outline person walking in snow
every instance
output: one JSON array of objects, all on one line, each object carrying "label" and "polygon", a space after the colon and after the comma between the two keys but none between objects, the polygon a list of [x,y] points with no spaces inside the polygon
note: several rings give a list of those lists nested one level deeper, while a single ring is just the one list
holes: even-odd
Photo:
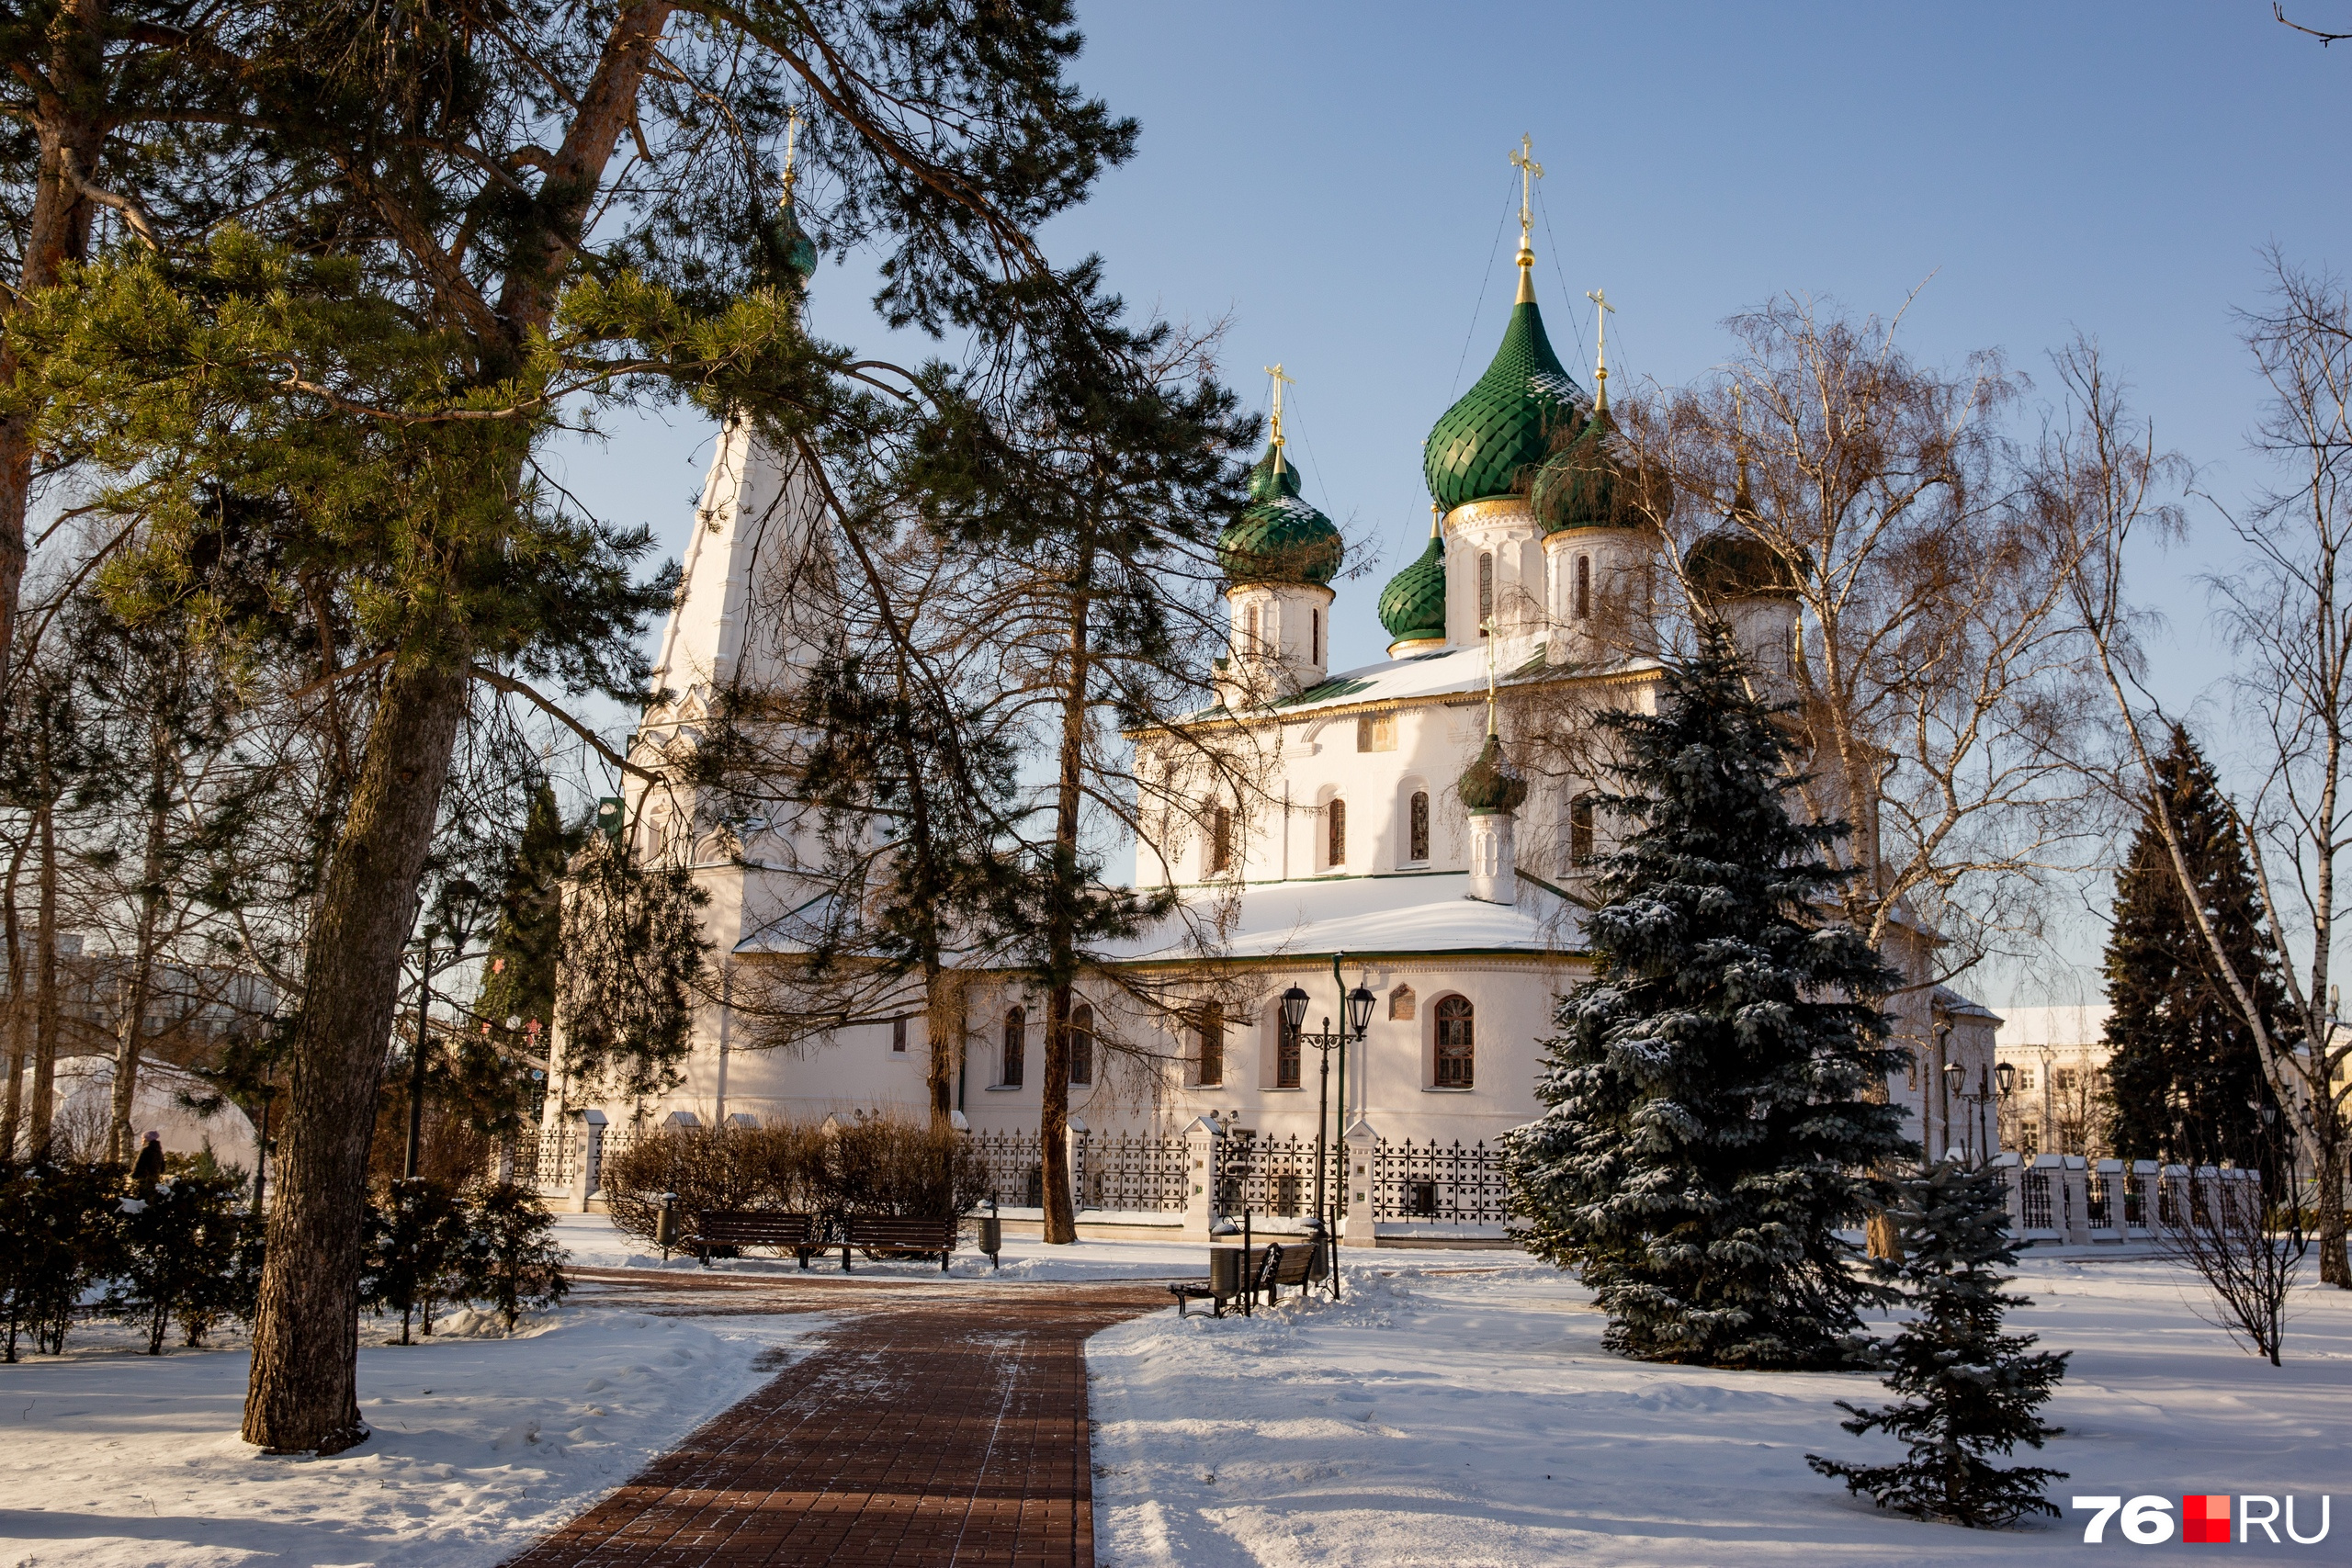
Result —
[{"label": "person walking in snow", "polygon": [[142,1145],[131,1173],[130,1184],[134,1193],[143,1197],[153,1190],[164,1174],[164,1153],[160,1139],[160,1132],[151,1130],[145,1134]]}]

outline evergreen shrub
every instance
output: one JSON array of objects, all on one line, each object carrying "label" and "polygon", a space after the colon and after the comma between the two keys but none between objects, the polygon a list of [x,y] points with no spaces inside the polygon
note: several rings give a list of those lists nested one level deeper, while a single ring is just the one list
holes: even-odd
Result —
[{"label": "evergreen shrub", "polygon": [[242,1181],[234,1176],[169,1175],[137,1195],[120,1196],[114,1201],[114,1268],[101,1307],[119,1319],[145,1328],[148,1355],[160,1355],[172,1321],[178,1318],[189,1347],[196,1346],[230,1306],[227,1282],[234,1276],[248,1224],[238,1204]]},{"label": "evergreen shrub", "polygon": [[1917,1316],[1874,1356],[1901,1402],[1871,1411],[1839,1401],[1850,1417],[1840,1426],[1858,1436],[1879,1428],[1908,1443],[1907,1458],[1894,1464],[1857,1465],[1808,1454],[1808,1464],[1887,1509],[1979,1528],[2002,1527],[2029,1513],[2059,1514],[2041,1494],[2043,1485],[2067,1472],[2035,1466],[1997,1467],[1986,1456],[2010,1454],[2019,1442],[2037,1449],[2063,1429],[2044,1425],[2036,1414],[2064,1375],[2066,1353],[2032,1352],[2035,1337],[2001,1334],[2006,1310],[2030,1303],[2028,1298],[2000,1293],[2011,1277],[1997,1271],[2015,1261],[2000,1175],[1989,1167],[1971,1169],[1945,1159],[1904,1182],[1894,1214],[1903,1254],[1900,1263],[1877,1262],[1881,1276],[1899,1280]]},{"label": "evergreen shrub", "polygon": [[561,1268],[563,1250],[552,1238],[553,1217],[534,1192],[514,1184],[496,1184],[478,1190],[468,1208],[466,1235],[459,1255],[459,1292],[469,1300],[486,1302],[500,1314],[509,1334],[513,1332],[524,1309],[543,1309],[557,1304],[571,1288]]},{"label": "evergreen shrub", "polygon": [[29,1339],[36,1353],[62,1355],[75,1308],[91,1286],[112,1276],[118,1263],[120,1236],[113,1204],[122,1187],[125,1167],[104,1163],[0,1161],[0,1319],[5,1319],[5,1332],[0,1334],[0,1361],[16,1362],[21,1339]]},{"label": "evergreen shrub", "polygon": [[435,1304],[451,1297],[460,1253],[469,1239],[469,1215],[456,1190],[447,1182],[421,1178],[390,1182],[381,1202],[370,1208],[361,1292],[363,1303],[379,1313],[397,1309],[402,1321],[399,1344],[409,1345],[413,1319],[421,1314],[424,1333],[431,1334]]}]

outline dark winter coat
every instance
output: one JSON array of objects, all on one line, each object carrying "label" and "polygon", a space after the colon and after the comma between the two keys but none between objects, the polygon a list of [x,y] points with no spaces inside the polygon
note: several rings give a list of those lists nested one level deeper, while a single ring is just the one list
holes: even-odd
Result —
[{"label": "dark winter coat", "polygon": [[164,1173],[164,1156],[160,1141],[143,1144],[131,1173],[131,1185],[135,1190],[144,1192],[161,1180]]}]

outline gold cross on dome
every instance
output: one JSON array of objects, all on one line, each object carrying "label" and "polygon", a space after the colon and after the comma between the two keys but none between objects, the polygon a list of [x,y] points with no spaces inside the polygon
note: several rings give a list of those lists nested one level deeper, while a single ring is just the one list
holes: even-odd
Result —
[{"label": "gold cross on dome", "polygon": [[1532,231],[1532,182],[1544,176],[1544,169],[1532,155],[1532,135],[1523,133],[1521,148],[1510,153],[1510,162],[1521,171],[1522,178],[1521,222],[1522,230],[1522,248],[1528,248],[1528,240]]},{"label": "gold cross on dome", "polygon": [[1587,292],[1587,298],[1595,303],[1598,342],[1596,372],[1598,384],[1597,401],[1600,407],[1606,408],[1606,382],[1608,374],[1605,363],[1605,344],[1606,316],[1616,309],[1605,299],[1605,288]]},{"label": "gold cross on dome", "polygon": [[1283,425],[1283,388],[1286,385],[1296,385],[1295,380],[1284,373],[1283,366],[1279,362],[1274,366],[1263,367],[1272,378],[1272,406],[1271,422],[1272,445],[1280,448],[1284,443]]}]

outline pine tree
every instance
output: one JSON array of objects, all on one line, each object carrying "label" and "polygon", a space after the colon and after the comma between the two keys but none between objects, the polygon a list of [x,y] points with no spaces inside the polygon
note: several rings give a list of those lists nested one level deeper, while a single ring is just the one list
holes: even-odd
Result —
[{"label": "pine tree", "polygon": [[1616,770],[1631,792],[1601,802],[1630,832],[1623,848],[1600,863],[1594,976],[1562,1001],[1537,1093],[1547,1112],[1509,1136],[1509,1176],[1534,1254],[1578,1270],[1610,1316],[1609,1347],[1636,1359],[1764,1368],[1826,1367],[1849,1362],[1860,1333],[1859,1307],[1892,1299],[1892,1291],[1850,1270],[1855,1247],[1838,1235],[1873,1207],[1872,1168],[1908,1151],[1895,1108],[1864,1100],[1865,1088],[1894,1066],[1884,1016],[1851,997],[1883,994],[1896,983],[1887,966],[1856,932],[1822,918],[1838,877],[1820,852],[1845,829],[1792,820],[1788,737],[1747,690],[1727,635],[1711,627],[1694,656],[1668,666],[1656,715],[1607,714],[1627,754]]},{"label": "pine tree", "polygon": [[1946,1159],[1904,1182],[1896,1214],[1904,1260],[1879,1268],[1900,1280],[1918,1314],[1880,1354],[1887,1387],[1904,1401],[1871,1412],[1838,1401],[1851,1417],[1840,1426],[1858,1436],[1879,1428],[1909,1443],[1907,1458],[1896,1465],[1855,1465],[1807,1455],[1815,1471],[1841,1478],[1883,1508],[1981,1528],[2007,1525],[2027,1513],[2059,1513],[2041,1494],[2044,1484],[2067,1473],[2036,1466],[1997,1467],[1985,1462],[1986,1454],[2009,1455],[2021,1441],[2036,1449],[2064,1429],[2044,1425],[2036,1413],[2063,1376],[2068,1353],[2032,1352],[2035,1337],[2000,1333],[2005,1310],[2031,1303],[2026,1298],[2000,1293],[2010,1278],[1995,1271],[2015,1261],[2001,1179],[1990,1168],[1969,1169]]},{"label": "pine tree", "polygon": [[[532,1109],[530,1069],[514,1054],[544,1052],[553,1021],[561,922],[560,886],[569,860],[582,842],[582,830],[565,827],[552,785],[542,779],[534,796],[523,829],[509,856],[499,897],[499,921],[485,956],[484,979],[473,1010],[489,1027],[488,1035],[467,1031],[449,1052],[442,1094],[452,1109],[481,1132],[501,1134],[518,1126]],[[511,1030],[506,1025],[510,1017],[525,1021]]]},{"label": "pine tree", "polygon": [[[2184,898],[2151,801],[2118,878],[2114,922],[2104,956],[2111,1014],[2104,1036],[2110,1049],[2108,1093],[2115,1155],[2190,1164],[2232,1163],[2263,1168],[2267,1188],[2275,1176],[2277,1145],[2267,1138],[2248,1101],[2272,1100],[2255,1037],[2219,975]],[[2249,982],[2278,1039],[2294,1031],[2274,950],[2262,931],[2256,890],[2243,840],[2199,750],[2183,727],[2176,725],[2157,772],[2191,872],[2237,973]]]}]

